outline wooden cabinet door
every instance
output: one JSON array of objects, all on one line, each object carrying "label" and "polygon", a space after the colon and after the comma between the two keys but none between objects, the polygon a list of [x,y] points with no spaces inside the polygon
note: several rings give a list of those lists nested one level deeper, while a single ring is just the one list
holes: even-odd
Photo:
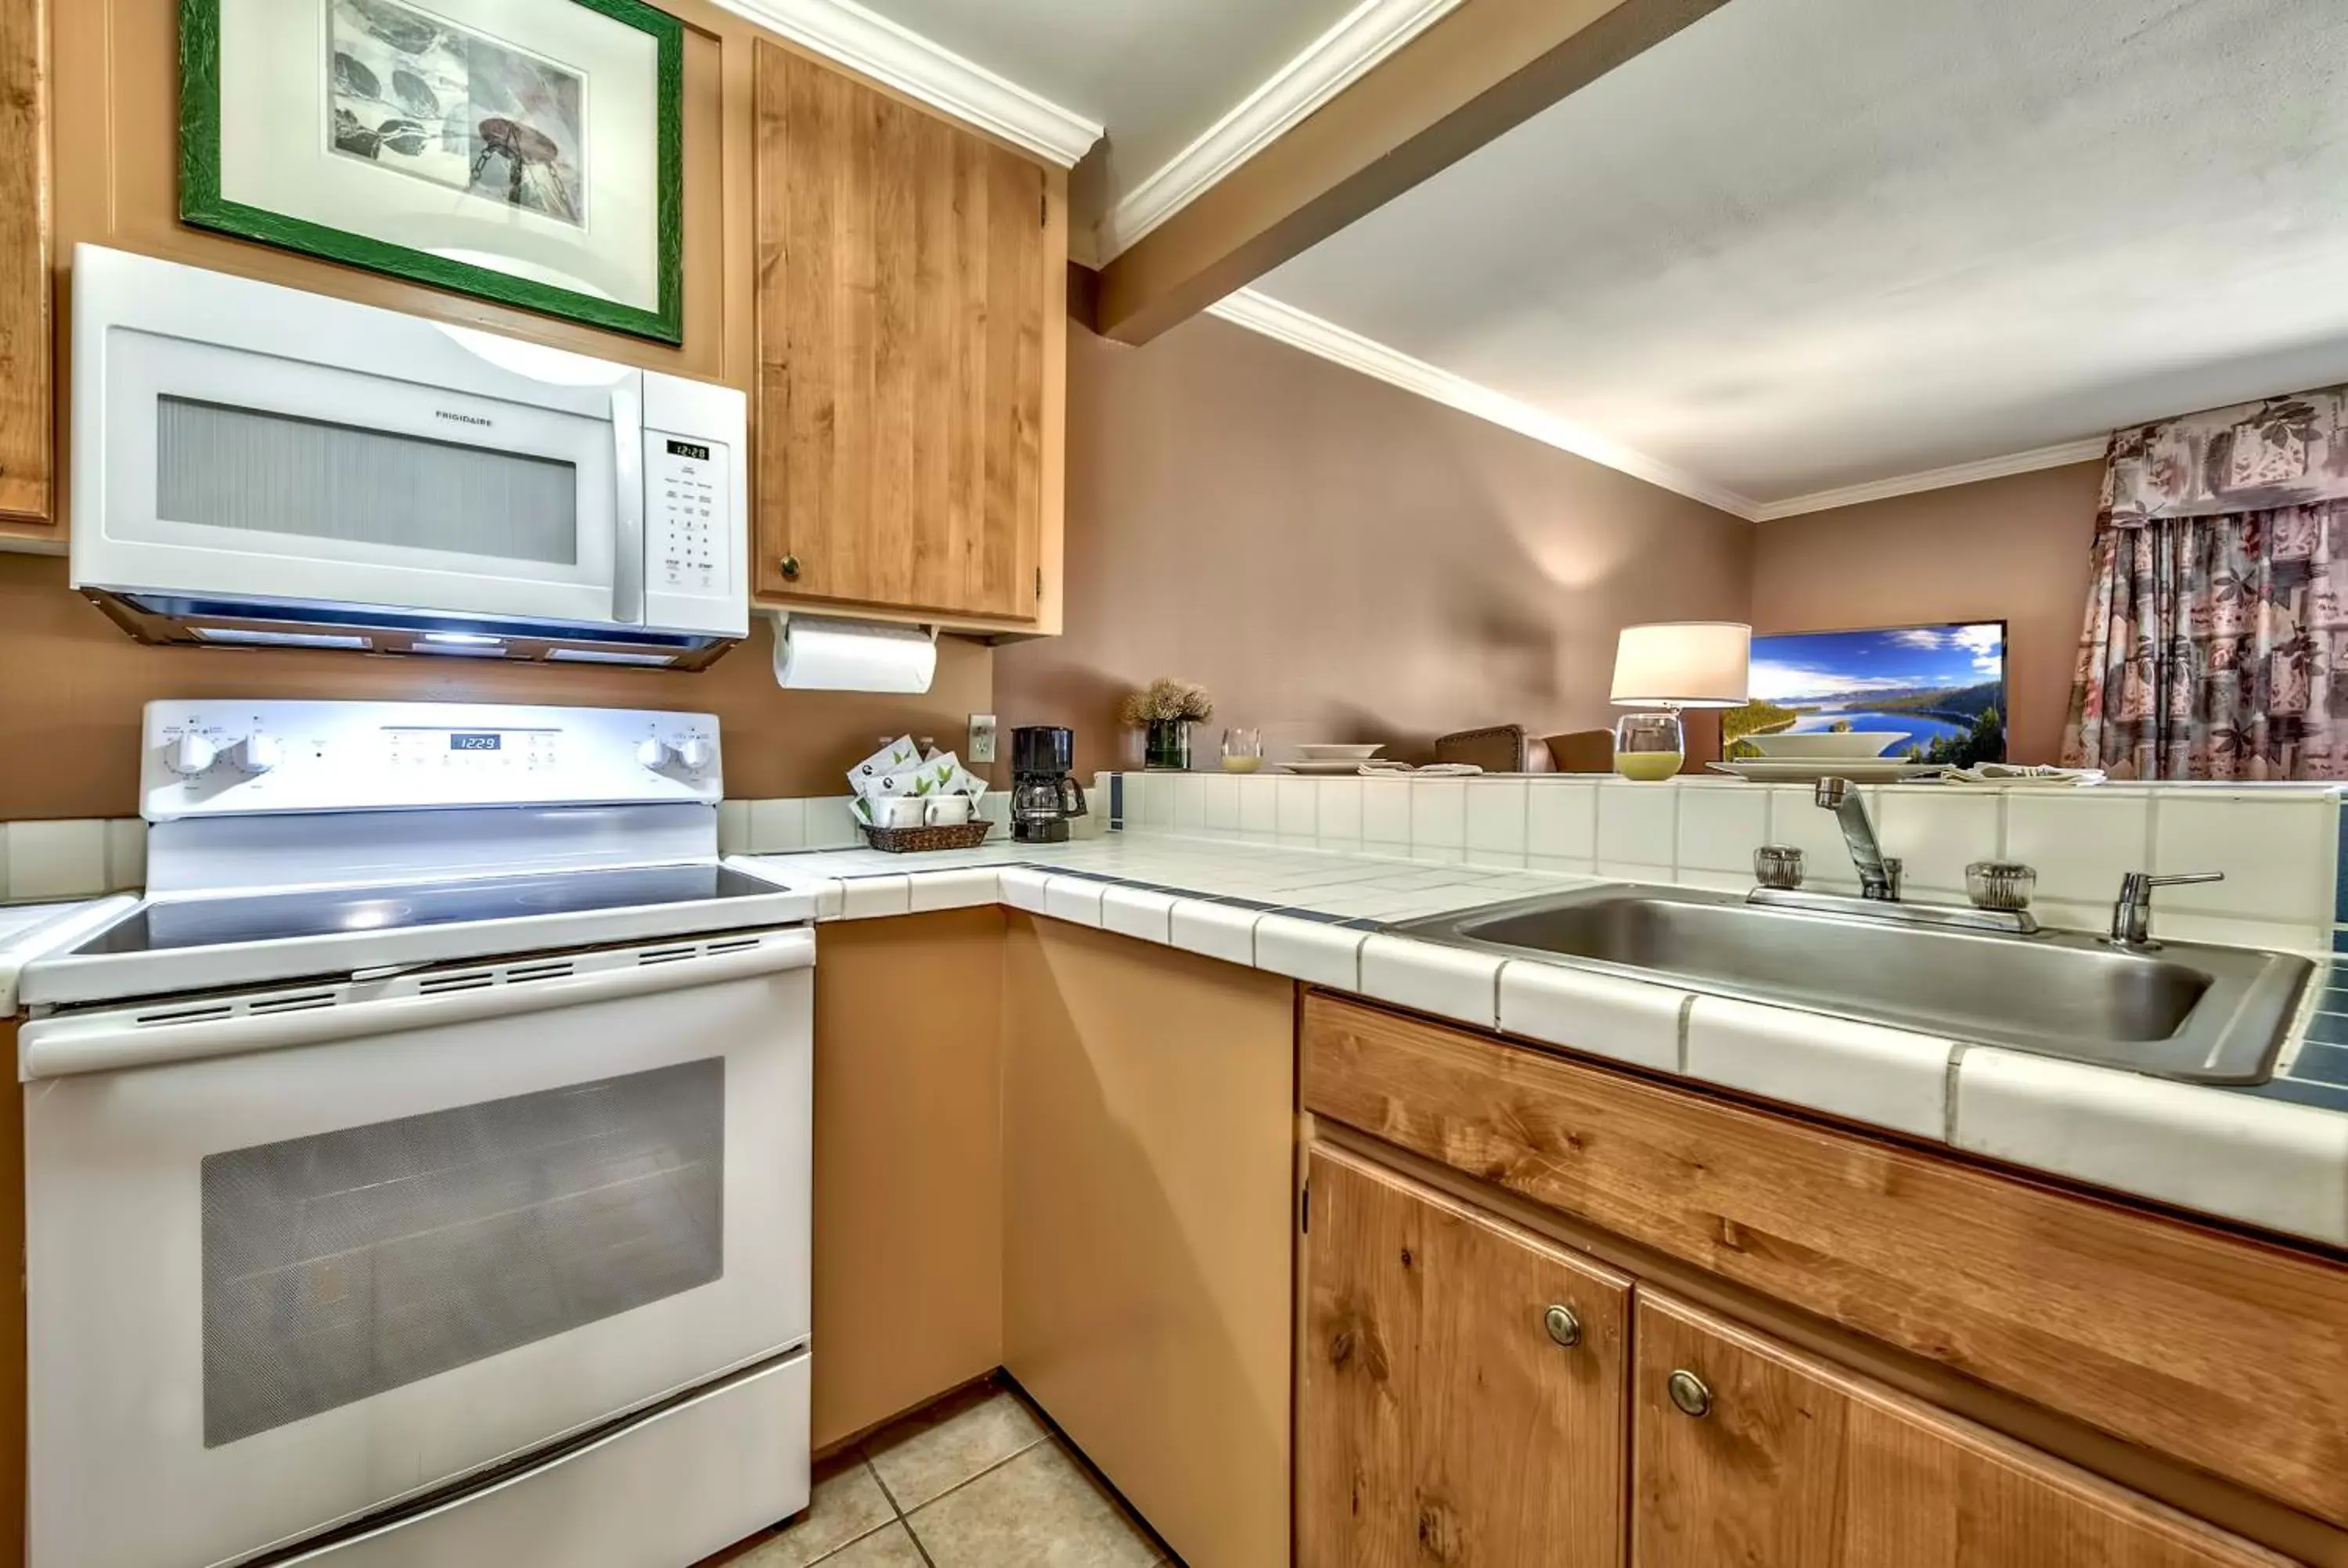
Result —
[{"label": "wooden cabinet door", "polygon": [[754,587],[762,597],[823,600],[975,617],[1033,619],[1036,612],[1044,487],[1046,307],[1054,293],[1045,171],[1022,156],[763,40],[755,65],[757,374]]},{"label": "wooden cabinet door", "polygon": [[[1636,1568],[2280,1568],[2285,1560],[2029,1449],[1811,1358],[1745,1328],[1643,1289],[1638,1302],[1632,1525]],[[1680,1385],[1686,1409],[1673,1398],[1673,1374],[1694,1379]]]},{"label": "wooden cabinet door", "polygon": [[[1628,1280],[1538,1237],[1341,1152],[1317,1145],[1310,1155],[1304,1342],[1300,1356],[1297,1509],[1298,1561],[1305,1568],[1400,1568],[1406,1564],[1618,1568],[1623,1554]],[[1566,1307],[1578,1324],[1578,1344],[1560,1344],[1544,1321],[1551,1306]]]},{"label": "wooden cabinet door", "polygon": [[46,6],[42,0],[7,0],[0,5],[0,146],[9,150],[0,159],[0,530],[11,524],[47,525],[53,517],[50,292],[47,222],[46,93]]}]

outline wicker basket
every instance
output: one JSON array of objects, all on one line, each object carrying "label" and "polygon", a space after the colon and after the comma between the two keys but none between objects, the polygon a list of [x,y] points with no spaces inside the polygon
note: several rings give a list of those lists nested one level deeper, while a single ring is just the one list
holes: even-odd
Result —
[{"label": "wicker basket", "polygon": [[995,824],[983,819],[962,824],[891,828],[858,825],[872,848],[891,853],[912,853],[978,847],[986,838]]}]

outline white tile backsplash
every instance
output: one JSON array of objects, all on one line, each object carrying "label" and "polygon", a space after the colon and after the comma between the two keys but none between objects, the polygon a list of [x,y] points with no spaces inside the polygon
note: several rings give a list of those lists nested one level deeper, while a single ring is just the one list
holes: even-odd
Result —
[{"label": "white tile backsplash", "polygon": [[864,843],[850,809],[853,804],[853,796],[810,798],[804,802],[804,846],[809,850],[857,847]]},{"label": "white tile backsplash", "polygon": [[1519,866],[1525,864],[1529,785],[1521,779],[1470,779],[1465,784],[1464,828],[1468,860],[1474,865]]},{"label": "white tile backsplash", "polygon": [[1601,875],[1617,875],[1642,880],[1668,879],[1674,865],[1680,801],[1686,791],[1670,784],[1647,784],[1625,781],[1601,784],[1597,788],[1597,855]]},{"label": "white tile backsplash", "polygon": [[12,900],[27,901],[96,895],[108,891],[108,825],[102,819],[16,821],[9,824],[0,851],[5,851],[6,897]]},{"label": "white tile backsplash", "polygon": [[1177,831],[1202,831],[1205,826],[1205,797],[1208,780],[1206,775],[1185,774],[1170,776],[1165,786],[1169,792],[1170,810],[1170,825]]},{"label": "white tile backsplash", "polygon": [[108,890],[144,891],[148,825],[141,818],[112,819],[107,823],[107,864]]},{"label": "white tile backsplash", "polygon": [[2036,895],[2047,906],[2102,905],[2108,909],[2124,875],[2151,867],[2152,800],[2150,794],[2104,790],[2073,791],[2015,791],[2008,797],[2004,858],[2032,866],[2037,872]]},{"label": "white tile backsplash", "polygon": [[1902,860],[1903,897],[1934,894],[1945,901],[1962,901],[1965,897],[1965,867],[1973,861],[2001,857],[2003,792],[1943,787],[1879,792],[1872,803],[1878,838],[1884,854]]},{"label": "white tile backsplash", "polygon": [[1202,807],[1204,826],[1209,833],[1230,835],[1238,833],[1240,825],[1240,780],[1236,775],[1216,774],[1202,777]]},{"label": "white tile backsplash", "polygon": [[[1467,783],[1458,777],[1412,781],[1406,787],[1410,799],[1410,840],[1414,858],[1447,859],[1440,852],[1456,852],[1464,859]],[[1423,856],[1422,851],[1439,852]]]},{"label": "white tile backsplash", "polygon": [[1410,842],[1412,814],[1411,795],[1416,784],[1406,780],[1365,777],[1359,780],[1362,796],[1363,840],[1374,852],[1379,847],[1406,846]]},{"label": "white tile backsplash", "polygon": [[1527,849],[1529,856],[1553,861],[1593,862],[1596,856],[1596,807],[1599,787],[1593,781],[1576,780],[1538,780],[1528,784]]},{"label": "white tile backsplash", "polygon": [[1242,837],[1269,841],[1276,836],[1278,822],[1278,786],[1282,781],[1272,775],[1239,775],[1240,830]]},{"label": "white tile backsplash", "polygon": [[1332,777],[1319,781],[1313,785],[1318,790],[1317,839],[1324,846],[1339,849],[1358,846],[1363,837],[1363,781],[1358,778]]},{"label": "white tile backsplash", "polygon": [[748,827],[751,853],[778,853],[794,851],[808,847],[806,835],[807,809],[812,803],[799,798],[757,799],[748,803]]},{"label": "white tile backsplash", "polygon": [[1315,780],[1306,777],[1285,777],[1273,780],[1276,804],[1275,831],[1281,842],[1308,845],[1318,839],[1319,788]]},{"label": "white tile backsplash", "polygon": [[[1855,868],[1833,813],[1817,805],[1812,785],[1768,785],[1770,800],[1769,842],[1802,849],[1806,886],[1830,892],[1856,892],[1859,885]],[[1872,815],[1876,807],[1876,790],[1860,791]]]},{"label": "white tile backsplash", "polygon": [[2212,790],[2156,795],[2153,870],[2163,875],[2221,869],[2228,876],[2220,883],[2165,888],[2156,895],[2156,908],[2181,915],[2230,917],[2332,926],[2337,813],[2335,801],[2322,794],[2277,799]]},{"label": "white tile backsplash", "polygon": [[1755,850],[1768,841],[1768,794],[1764,789],[1731,786],[1686,789],[1679,809],[1676,866],[1681,873],[1712,873],[1743,876],[1745,886],[1751,886]]}]

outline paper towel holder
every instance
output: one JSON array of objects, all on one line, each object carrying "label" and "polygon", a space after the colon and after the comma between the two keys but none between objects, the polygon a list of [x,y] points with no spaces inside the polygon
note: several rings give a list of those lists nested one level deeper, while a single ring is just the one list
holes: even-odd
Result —
[{"label": "paper towel holder", "polygon": [[853,623],[874,624],[902,628],[911,627],[924,631],[934,645],[942,630],[942,624],[932,622],[901,622],[881,620],[878,618],[830,615],[812,611],[754,607],[754,613],[771,620],[774,641],[779,645],[786,635],[790,619],[795,613],[813,621],[837,620]]}]

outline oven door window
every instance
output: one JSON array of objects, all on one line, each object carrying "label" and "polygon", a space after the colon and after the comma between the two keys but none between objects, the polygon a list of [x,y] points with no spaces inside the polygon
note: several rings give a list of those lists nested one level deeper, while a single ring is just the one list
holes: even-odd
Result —
[{"label": "oven door window", "polygon": [[714,1282],[723,1276],[724,1061],[716,1058],[211,1155],[201,1162],[204,1444],[214,1448]]}]

